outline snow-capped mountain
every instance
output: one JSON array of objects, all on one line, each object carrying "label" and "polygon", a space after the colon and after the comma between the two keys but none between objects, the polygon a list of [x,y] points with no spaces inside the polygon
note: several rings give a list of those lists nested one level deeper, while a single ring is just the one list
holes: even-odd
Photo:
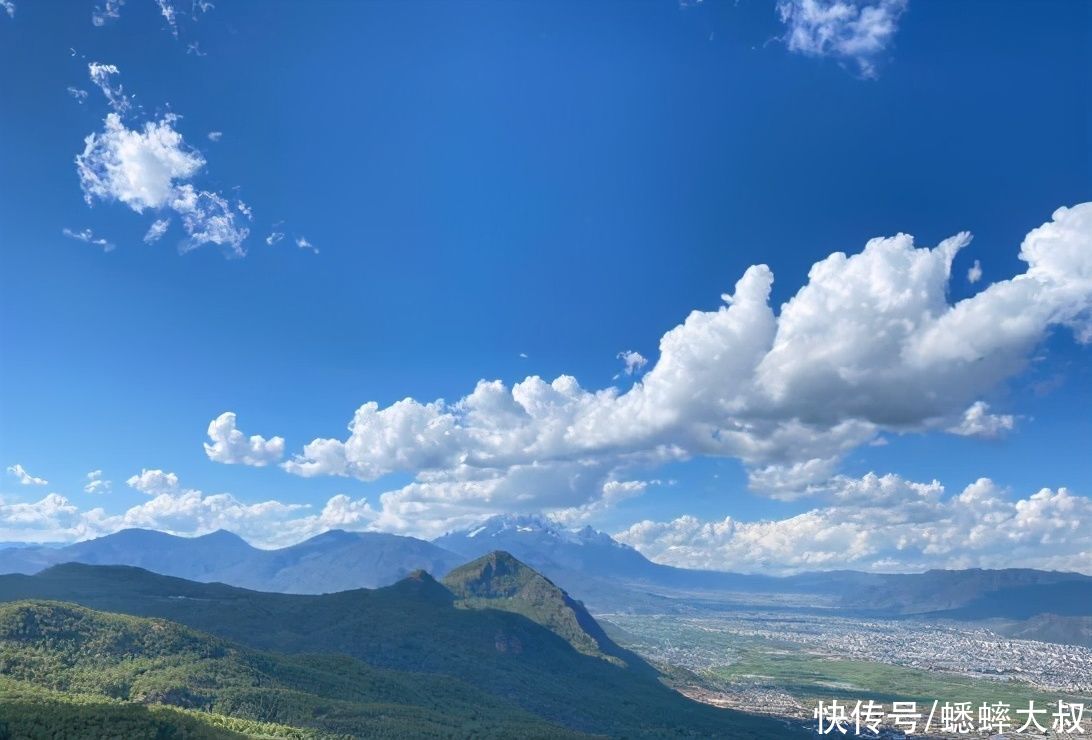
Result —
[{"label": "snow-capped mountain", "polygon": [[616,541],[607,534],[588,527],[577,530],[567,529],[542,516],[505,514],[494,516],[475,526],[446,534],[435,540],[433,544],[468,557],[479,557],[492,551],[503,550],[551,576],[561,571],[574,571],[594,576],[634,580],[654,580],[664,567],[653,563],[634,549]]}]

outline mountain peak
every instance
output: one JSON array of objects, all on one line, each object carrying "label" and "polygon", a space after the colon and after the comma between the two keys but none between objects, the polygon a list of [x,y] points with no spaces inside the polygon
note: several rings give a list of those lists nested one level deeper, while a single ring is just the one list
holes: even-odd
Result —
[{"label": "mountain peak", "polygon": [[443,580],[444,585],[468,608],[490,608],[513,612],[544,626],[569,643],[578,651],[624,666],[630,656],[610,640],[583,606],[551,581],[507,552],[498,550],[487,554],[450,572]]},{"label": "mountain peak", "polygon": [[428,601],[443,603],[450,603],[454,598],[450,590],[434,578],[426,571],[422,569],[416,569],[397,582],[385,589],[407,596]]},{"label": "mountain peak", "polygon": [[537,533],[558,536],[565,532],[555,523],[542,515],[512,514],[499,514],[488,518],[480,524],[452,534],[461,534],[468,538],[484,538],[501,535],[503,533]]},{"label": "mountain peak", "polygon": [[210,542],[240,544],[248,544],[242,537],[235,533],[224,529],[218,529],[214,531],[195,538],[194,539],[206,542]]},{"label": "mountain peak", "polygon": [[536,577],[546,581],[544,577],[506,551],[497,550],[489,553],[471,562],[452,570],[444,579],[444,583],[458,595],[465,597],[500,598],[510,597],[516,594],[520,588]]}]

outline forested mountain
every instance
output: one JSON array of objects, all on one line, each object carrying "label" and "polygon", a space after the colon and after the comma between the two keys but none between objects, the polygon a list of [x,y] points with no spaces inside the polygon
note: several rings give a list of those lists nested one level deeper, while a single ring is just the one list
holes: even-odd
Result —
[{"label": "forested mountain", "polygon": [[[790,730],[786,724],[694,703],[661,684],[650,667],[624,651],[577,616],[575,624],[609,657],[627,656],[618,661],[574,649],[573,621],[555,620],[548,610],[539,622],[510,609],[512,600],[532,595],[528,604],[572,607],[567,595],[547,590],[519,565],[497,556],[514,571],[513,589],[491,576],[478,589],[472,577],[454,579],[457,594],[422,571],[386,588],[315,595],[265,593],[162,576],[131,567],[69,564],[52,567],[35,576],[0,575],[0,601],[57,599],[104,611],[164,620],[191,628],[161,627],[170,638],[163,645],[190,646],[180,652],[227,660],[206,673],[251,676],[256,653],[281,653],[280,659],[264,657],[272,676],[297,676],[284,688],[309,694],[307,701],[353,699],[335,686],[332,695],[306,688],[320,679],[302,677],[319,662],[331,674],[366,672],[373,684],[394,671],[444,681],[431,694],[474,690],[488,697],[480,707],[503,705],[513,722],[527,716],[577,732],[623,736],[767,737]],[[214,709],[231,706],[223,695],[199,693],[198,706]],[[456,717],[466,704],[455,702],[450,713],[445,703],[437,711]],[[119,629],[127,624],[139,634],[149,623],[110,622]],[[134,645],[134,657],[144,659],[139,640],[128,638],[120,642]],[[192,630],[210,634],[226,642],[203,642]]]},{"label": "forested mountain", "polygon": [[[22,601],[0,605],[0,670],[12,689],[41,698],[82,697],[92,706],[117,708],[107,700],[132,702],[142,706],[163,705],[202,713],[188,716],[199,721],[208,714],[239,719],[235,729],[274,735],[291,734],[287,728],[297,728],[323,736],[448,737],[453,734],[495,737],[561,737],[567,732],[457,679],[376,668],[346,656],[288,655],[255,651],[168,621],[105,613],[62,602]],[[30,721],[6,708],[0,714],[11,724]]]}]

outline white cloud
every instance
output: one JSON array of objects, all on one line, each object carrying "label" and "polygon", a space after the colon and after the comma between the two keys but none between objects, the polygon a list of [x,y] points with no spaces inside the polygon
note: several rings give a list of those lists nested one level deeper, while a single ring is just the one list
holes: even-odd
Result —
[{"label": "white cloud", "polygon": [[154,496],[163,495],[174,495],[180,492],[180,482],[177,475],[157,469],[142,469],[141,473],[130,477],[126,482],[128,486],[143,493]]},{"label": "white cloud", "polygon": [[86,102],[89,94],[87,90],[77,88],[73,86],[67,87],[67,91],[71,97],[77,101],[81,105]]},{"label": "white cloud", "polygon": [[14,18],[16,11],[16,6],[13,0],[0,0],[0,6],[7,14],[10,18]]},{"label": "white cloud", "polygon": [[[1080,341],[1092,341],[1092,203],[1056,211],[1051,221],[1027,234],[1019,252],[1029,269],[953,305],[946,299],[953,258],[971,237],[962,233],[931,249],[917,248],[909,235],[872,239],[858,255],[836,253],[812,266],[807,283],[776,314],[767,300],[774,275],[764,264],[749,268],[718,310],[694,312],[661,339],[659,360],[630,390],[586,390],[570,375],[549,382],[533,375],[510,387],[501,381],[480,381],[471,393],[454,402],[405,399],[384,408],[371,401],[355,411],[346,439],[317,438],[282,467],[301,476],[336,475],[372,480],[396,473],[415,475],[413,482],[380,496],[384,524],[397,531],[430,531],[455,521],[498,511],[560,510],[588,505],[602,498],[605,484],[670,460],[701,456],[738,458],[750,470],[752,487],[783,497],[814,493],[825,486],[845,454],[885,433],[958,430],[970,405],[1024,368],[1032,352],[1056,324],[1071,327]],[[1005,425],[1003,414],[990,423]]]},{"label": "white cloud", "polygon": [[178,32],[177,27],[177,14],[175,9],[169,0],[155,0],[160,10],[161,15],[166,21],[171,32],[176,36]]},{"label": "white cloud", "polygon": [[949,428],[950,432],[963,436],[971,436],[987,438],[996,438],[1015,428],[1015,417],[1011,415],[998,415],[989,413],[989,405],[981,401],[977,401],[966,409],[962,418],[958,424]]},{"label": "white cloud", "polygon": [[614,536],[658,562],[684,567],[780,574],[840,568],[891,571],[920,571],[931,568],[986,568],[1029,567],[1092,572],[1092,500],[1062,489],[1045,489],[1015,502],[988,479],[980,479],[955,496],[947,497],[940,482],[915,483],[894,475],[867,475],[860,479],[837,478],[827,493],[829,505],[783,520],[743,522],[728,517],[719,521],[703,521],[688,515],[666,522],[641,521]]},{"label": "white cloud", "polygon": [[181,535],[201,535],[220,529],[226,529],[237,533],[258,546],[284,546],[333,528],[362,529],[369,527],[375,515],[364,499],[355,500],[343,494],[334,495],[317,514],[308,506],[271,500],[255,503],[244,503],[228,493],[206,494],[199,490],[183,487],[175,474],[147,469],[129,479],[129,485],[151,495],[150,499],[119,514],[107,514],[101,507],[83,511],[64,497],[53,492],[35,503],[17,503],[0,500],[0,541],[65,542],[105,535],[125,528],[138,527],[155,529]]},{"label": "white cloud", "polygon": [[91,229],[86,228],[77,232],[67,228],[62,228],[62,234],[66,237],[97,246],[101,247],[104,252],[112,252],[116,247],[116,245],[103,238],[96,238]]},{"label": "white cloud", "polygon": [[149,121],[139,130],[128,129],[117,113],[109,113],[105,119],[103,132],[86,137],[84,152],[76,158],[81,184],[89,205],[96,199],[120,201],[138,213],[167,206],[176,195],[180,182],[194,176],[204,167],[205,161],[201,154],[185,145],[181,134],[173,128],[178,118],[170,114],[158,121]]},{"label": "white cloud", "polygon": [[284,239],[285,234],[283,232],[273,231],[266,237],[265,241],[267,245],[272,246]]},{"label": "white cloud", "polygon": [[208,139],[213,142],[217,142],[221,141],[223,134],[219,131],[210,131],[207,135]]},{"label": "white cloud", "polygon": [[[249,217],[249,208],[238,203],[234,209],[220,193],[197,189],[189,181],[204,169],[206,162],[201,153],[188,145],[175,127],[180,117],[171,114],[131,129],[122,119],[131,106],[119,87],[113,86],[111,80],[119,72],[115,66],[92,63],[89,67],[90,76],[100,86],[114,110],[105,117],[103,131],[86,136],[84,151],[76,157],[77,170],[86,201],[90,206],[96,200],[123,203],[139,214],[147,210],[172,211],[179,216],[188,238],[180,248],[183,252],[205,244],[219,245],[232,256],[245,255],[244,243],[250,230],[239,222],[239,214]],[[159,230],[162,217],[152,224],[144,240],[153,241],[163,234]]]},{"label": "white cloud", "polygon": [[652,480],[609,480],[603,484],[601,497],[588,503],[572,507],[552,510],[549,517],[563,526],[572,527],[591,521],[597,516],[623,501],[643,495],[649,486],[657,486],[663,484],[659,479]]},{"label": "white cloud", "polygon": [[983,273],[980,262],[977,258],[967,272],[967,281],[971,284],[975,284],[981,280]]},{"label": "white cloud", "polygon": [[120,16],[120,9],[126,0],[105,0],[102,5],[96,6],[92,13],[92,24],[98,27],[104,26],[107,23],[116,19]]},{"label": "white cloud", "polygon": [[188,242],[183,246],[182,251],[187,251],[205,244],[214,244],[224,247],[232,256],[243,257],[246,253],[243,243],[249,235],[249,229],[238,222],[237,213],[223,196],[215,192],[195,190],[191,185],[187,184],[178,188],[170,205],[181,217],[182,223],[189,237]]},{"label": "white cloud", "polygon": [[296,237],[296,244],[298,248],[303,249],[307,249],[312,250],[315,254],[319,254],[319,249],[304,237]]},{"label": "white cloud", "polygon": [[623,373],[628,376],[631,376],[638,372],[648,364],[648,360],[638,352],[630,350],[621,352],[616,357],[622,360],[624,364]]},{"label": "white cloud", "polygon": [[171,221],[169,218],[162,218],[154,221],[149,227],[142,240],[147,244],[151,244],[156,242],[164,236],[170,225]]},{"label": "white cloud", "polygon": [[[190,9],[189,15],[180,14],[176,3],[169,0],[153,0],[166,24],[166,29],[177,38],[180,19],[187,17],[194,21],[199,19],[201,14],[213,8],[214,4],[206,0],[196,0],[184,6]],[[104,0],[101,5],[95,7],[92,14],[92,22],[94,26],[101,27],[119,18],[121,9],[124,5],[126,0]]]},{"label": "white cloud", "polygon": [[84,492],[91,494],[99,494],[109,492],[112,486],[112,482],[104,479],[102,470],[94,470],[87,473],[85,477],[86,482],[84,486]]},{"label": "white cloud", "polygon": [[236,426],[236,414],[232,412],[224,412],[209,424],[208,433],[213,444],[205,443],[204,448],[209,460],[227,464],[240,464],[260,467],[280,460],[284,452],[285,443],[282,437],[273,437],[269,440],[257,435],[246,437]]},{"label": "white cloud", "polygon": [[98,523],[106,516],[101,508],[83,512],[67,499],[55,493],[50,493],[39,501],[31,503],[7,502],[0,498],[0,541],[66,542],[94,536],[99,533]]},{"label": "white cloud", "polygon": [[124,115],[131,109],[132,101],[124,92],[123,87],[119,84],[114,84],[113,78],[121,73],[115,65],[93,62],[88,65],[89,77],[94,84],[99,87],[111,108],[118,114]]},{"label": "white cloud", "polygon": [[854,62],[864,77],[876,77],[876,60],[889,46],[898,28],[898,20],[907,7],[907,0],[782,0],[777,6],[779,16],[787,28],[783,39],[791,51],[811,56],[835,58]]},{"label": "white cloud", "polygon": [[[895,475],[868,474],[861,478],[835,477],[821,494],[820,505],[799,515],[779,520],[746,522],[727,517],[713,522],[686,515],[667,522],[641,521],[614,536],[658,562],[684,567],[778,574],[845,568],[879,571],[920,571],[930,568],[988,568],[1027,567],[1092,572],[1092,500],[1063,489],[1045,489],[1017,500],[983,477],[951,497],[939,482],[918,483]],[[228,493],[210,494],[182,486],[176,474],[146,469],[128,482],[152,498],[121,513],[108,515],[100,508],[83,510],[55,492],[31,504],[0,500],[0,541],[69,541],[106,534],[128,527],[146,527],[183,535],[201,535],[221,528],[230,530],[261,546],[283,546],[330,529],[399,531],[398,526],[426,515],[424,508],[374,510],[366,500],[336,494],[316,513],[308,506],[270,500],[247,504]],[[440,514],[427,513],[430,523],[471,524],[492,510],[471,493],[471,508],[461,505],[457,494],[449,501],[430,504],[446,510]],[[605,499],[624,500],[661,481],[612,480],[602,487]],[[568,526],[587,520],[589,509],[556,510],[552,518]],[[427,534],[437,534],[444,529],[434,527]]]},{"label": "white cloud", "polygon": [[42,478],[31,475],[21,464],[16,463],[7,467],[6,472],[18,479],[21,485],[28,485],[43,486],[48,484],[48,481]]}]

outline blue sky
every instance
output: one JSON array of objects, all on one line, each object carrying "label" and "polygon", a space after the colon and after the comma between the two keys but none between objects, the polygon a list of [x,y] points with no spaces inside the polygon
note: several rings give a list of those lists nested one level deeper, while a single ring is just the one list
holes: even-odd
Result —
[{"label": "blue sky", "polygon": [[[1,539],[63,539],[99,533],[131,507],[186,490],[231,494],[231,508],[270,500],[319,510],[335,495],[367,500],[372,512],[329,522],[430,535],[495,510],[547,510],[615,532],[639,522],[791,520],[818,507],[836,517],[843,486],[870,473],[945,486],[942,503],[985,476],[1007,504],[1063,486],[1085,511],[1092,471],[1080,451],[1092,441],[1092,349],[1075,339],[1088,315],[1088,285],[1076,281],[1028,343],[984,357],[997,371],[951,376],[925,370],[876,393],[952,399],[925,415],[890,423],[885,408],[815,408],[812,399],[775,411],[781,420],[819,415],[816,451],[714,452],[674,427],[594,448],[539,445],[513,465],[562,466],[531,482],[490,464],[490,485],[470,486],[457,461],[486,454],[479,445],[399,456],[419,436],[408,422],[371,430],[397,448],[343,467],[317,466],[302,448],[314,439],[347,439],[346,425],[364,402],[459,400],[480,380],[575,377],[584,390],[627,389],[658,364],[660,338],[696,310],[714,313],[750,265],[767,264],[775,277],[769,301],[775,312],[807,282],[810,266],[835,252],[858,253],[870,238],[909,233],[922,248],[967,229],[975,238],[957,253],[941,290],[951,305],[1028,269],[1018,256],[1025,234],[1051,220],[1055,209],[1092,200],[1092,153],[1087,95],[1092,76],[1088,6],[1072,2],[694,3],[219,3],[204,13],[181,2],[173,30],[154,0],[131,0],[97,27],[94,1],[55,6],[18,0],[13,17],[0,17],[3,115],[0,119],[0,462],[49,481],[25,486],[10,472],[0,486]],[[128,131],[166,120],[199,171],[171,182],[220,196],[248,236],[234,247],[200,242],[183,229],[187,211],[161,205],[137,211],[110,189],[88,196],[74,162],[89,134],[103,132],[110,105],[87,71],[91,62],[116,66],[106,86],[133,98],[119,118]],[[263,448],[263,465],[217,463],[202,447],[210,421],[230,410],[245,434],[285,438],[283,455]],[[755,471],[814,460],[821,471],[781,488],[755,484]],[[63,509],[21,529],[13,505],[32,504],[49,492],[65,498]],[[415,481],[445,491],[411,496],[396,516],[382,516],[379,495]],[[949,432],[972,402],[986,403],[995,427],[969,436]],[[146,511],[133,521],[191,533],[229,518],[162,519]],[[166,489],[124,483],[143,469],[174,472],[183,483]],[[750,400],[716,424],[752,424],[774,412]],[[868,427],[832,442],[830,416],[867,422]],[[863,6],[883,13],[888,31],[852,27]],[[619,352],[637,351],[649,362],[633,376],[623,374]],[[144,235],[156,218],[172,219],[165,236],[146,245]],[[113,483],[105,494],[83,492],[92,470]],[[277,466],[297,455],[312,462],[305,476]],[[472,425],[450,408],[431,421],[464,428]],[[630,542],[668,560],[661,547],[630,530]],[[1082,542],[1057,555],[1063,565],[1088,552]],[[986,554],[960,553],[947,562],[991,563]],[[611,498],[602,485],[628,482],[629,494]],[[63,234],[63,230],[109,241],[111,250]],[[871,566],[889,556],[874,550],[851,565]],[[837,33],[836,42],[807,46],[824,29]],[[560,479],[573,488],[562,498],[545,491]],[[853,46],[865,31],[881,33],[874,46]],[[705,560],[697,564],[758,568],[746,562]],[[244,531],[279,527],[254,516]],[[1007,303],[994,327],[1022,310]],[[849,20],[814,15],[843,7]],[[972,284],[966,274],[977,260],[983,277]],[[577,461],[591,482],[573,483]]]}]

